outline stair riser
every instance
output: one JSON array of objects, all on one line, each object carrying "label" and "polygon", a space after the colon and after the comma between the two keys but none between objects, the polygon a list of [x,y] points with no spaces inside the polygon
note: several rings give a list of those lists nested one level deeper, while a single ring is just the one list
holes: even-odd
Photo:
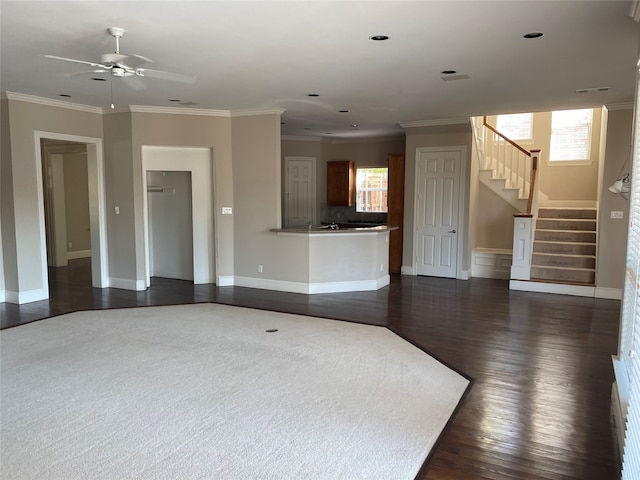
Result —
[{"label": "stair riser", "polygon": [[597,219],[597,211],[594,209],[574,209],[552,208],[540,208],[538,212],[538,218],[562,218],[566,219],[570,218],[583,219]]},{"label": "stair riser", "polygon": [[596,231],[596,220],[583,220],[547,219],[541,219],[539,218],[536,223],[536,229],[553,230],[569,230],[592,231]]},{"label": "stair riser", "polygon": [[550,243],[534,242],[533,248],[533,252],[575,255],[596,255],[596,245],[587,243],[583,244],[559,243]]},{"label": "stair riser", "polygon": [[595,269],[595,258],[590,256],[574,256],[552,255],[542,255],[533,253],[532,258],[532,266],[553,266],[558,267],[581,268]]},{"label": "stair riser", "polygon": [[596,243],[596,232],[585,232],[579,231],[573,232],[549,230],[536,230],[535,235],[535,240],[566,242],[573,242]]},{"label": "stair riser", "polygon": [[595,272],[591,270],[554,269],[542,267],[531,267],[531,279],[569,282],[593,284],[595,281]]}]

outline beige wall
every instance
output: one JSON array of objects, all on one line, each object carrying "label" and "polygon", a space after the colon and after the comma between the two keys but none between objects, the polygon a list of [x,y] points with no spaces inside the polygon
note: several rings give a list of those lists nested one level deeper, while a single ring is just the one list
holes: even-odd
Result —
[{"label": "beige wall", "polygon": [[513,215],[519,212],[490,189],[481,183],[478,188],[477,207],[475,214],[475,230],[474,234],[475,240],[474,248],[512,249],[513,243],[514,220]]},{"label": "beige wall", "polygon": [[[10,239],[3,245],[9,248],[3,257],[9,258],[5,265],[6,290],[13,292],[36,292],[48,288],[43,282],[42,272],[46,267],[40,254],[43,250],[45,239],[44,233],[40,229],[40,213],[43,207],[39,203],[40,194],[38,183],[38,170],[42,167],[36,163],[36,149],[40,148],[34,144],[35,131],[39,131],[91,137],[102,137],[102,114],[69,109],[9,99],[8,103],[8,123],[10,123],[10,152],[7,157],[6,147],[3,146],[3,205],[5,204],[4,182],[12,184],[13,191],[7,190],[8,195],[7,202],[8,210],[5,224],[5,207],[3,206],[3,236]],[[9,173],[9,178],[4,178],[5,171]],[[3,126],[7,122],[3,114]]]},{"label": "beige wall", "polygon": [[0,101],[0,219],[0,261],[0,289],[3,293],[6,290],[18,292],[17,276],[17,263],[15,229],[15,219],[13,209],[13,192],[11,146],[10,137],[8,100],[4,99]]},{"label": "beige wall", "polygon": [[[608,112],[608,122],[606,134],[605,161],[600,196],[598,230],[598,254],[597,259],[596,282],[597,287],[623,289],[624,275],[626,259],[626,243],[628,226],[629,206],[629,201],[608,191],[608,187],[616,181],[622,166],[629,156],[632,139],[633,109],[613,110]],[[619,220],[610,218],[612,211],[622,211],[625,219]],[[630,173],[630,159],[624,173]]]},{"label": "beige wall", "polygon": [[[415,185],[416,150],[421,147],[466,146],[466,154],[464,170],[466,174],[462,181],[461,188],[464,192],[463,209],[459,221],[461,227],[469,224],[469,214],[470,168],[472,150],[473,146],[472,132],[470,123],[434,126],[430,127],[415,127],[406,129],[405,178],[404,215],[404,232],[414,232],[414,207]],[[415,255],[413,234],[404,234],[403,247],[403,267],[412,267]],[[462,243],[463,258],[459,259],[459,268],[464,271],[469,271],[471,259],[469,243],[469,233],[466,228],[459,239]]]},{"label": "beige wall", "polygon": [[71,243],[72,247],[66,249],[71,252],[86,251],[91,249],[89,206],[88,179],[88,173],[87,158],[86,154],[70,153],[63,156],[64,170],[64,183],[67,187],[65,190],[66,230],[67,244]]},{"label": "beige wall", "polygon": [[[281,159],[280,114],[232,118],[233,177],[234,201],[235,276],[246,277],[272,278],[279,267],[272,253],[278,247],[278,238],[268,229],[281,227]],[[257,272],[257,264],[264,265],[262,274]]]}]

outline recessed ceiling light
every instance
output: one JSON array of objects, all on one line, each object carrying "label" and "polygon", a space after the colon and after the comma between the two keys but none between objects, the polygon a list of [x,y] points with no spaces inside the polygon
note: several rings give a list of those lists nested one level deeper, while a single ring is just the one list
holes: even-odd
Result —
[{"label": "recessed ceiling light", "polygon": [[286,125],[286,122],[282,122],[279,124],[283,125]]},{"label": "recessed ceiling light", "polygon": [[307,95],[307,96],[312,97],[319,97],[320,95],[316,93],[310,93],[308,94]]},{"label": "recessed ceiling light", "polygon": [[384,41],[389,39],[389,37],[385,35],[376,35],[369,37],[371,40],[376,41]]},{"label": "recessed ceiling light", "polygon": [[179,99],[169,99],[170,102],[181,102],[181,100]]},{"label": "recessed ceiling light", "polygon": [[358,124],[351,124],[351,127],[354,128],[358,127]]},{"label": "recessed ceiling light", "polygon": [[325,132],[326,135],[331,135],[334,133],[330,132]]},{"label": "recessed ceiling light", "polygon": [[304,127],[304,130],[311,130],[311,128],[309,127]]},{"label": "recessed ceiling light", "polygon": [[338,111],[340,112],[338,113],[348,113],[351,111],[347,109],[343,109]]},{"label": "recessed ceiling light", "polygon": [[539,37],[543,36],[543,33],[537,32],[533,32],[531,33],[526,34],[522,37],[529,39],[539,38]]},{"label": "recessed ceiling light", "polygon": [[448,75],[456,74],[458,72],[455,70],[444,70],[440,72],[441,74]]},{"label": "recessed ceiling light", "polygon": [[95,77],[90,78],[95,81],[106,81],[106,79],[105,78]]},{"label": "recessed ceiling light", "polygon": [[71,97],[71,95],[67,94],[59,94],[60,97]]}]

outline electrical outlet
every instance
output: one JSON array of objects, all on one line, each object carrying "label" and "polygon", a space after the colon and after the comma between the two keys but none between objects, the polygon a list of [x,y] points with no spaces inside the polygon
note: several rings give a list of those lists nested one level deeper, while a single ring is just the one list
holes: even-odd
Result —
[{"label": "electrical outlet", "polygon": [[222,214],[225,215],[231,215],[232,213],[232,207],[222,207]]},{"label": "electrical outlet", "polygon": [[72,242],[68,242],[68,248],[69,250],[72,249]]},{"label": "electrical outlet", "polygon": [[611,211],[610,216],[611,219],[623,219],[623,211]]},{"label": "electrical outlet", "polygon": [[258,273],[262,273],[263,271],[263,265],[258,265],[257,267],[257,271]]},{"label": "electrical outlet", "polygon": [[118,215],[120,214],[120,210],[119,206],[115,206],[115,214]]}]

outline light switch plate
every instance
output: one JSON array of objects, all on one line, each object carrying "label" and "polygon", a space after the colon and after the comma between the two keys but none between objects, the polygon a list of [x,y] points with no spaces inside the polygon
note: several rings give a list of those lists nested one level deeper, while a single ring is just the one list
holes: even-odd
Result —
[{"label": "light switch plate", "polygon": [[232,207],[222,207],[222,214],[225,215],[231,215],[232,213]]},{"label": "light switch plate", "polygon": [[610,216],[611,219],[623,219],[623,211],[611,211]]}]

